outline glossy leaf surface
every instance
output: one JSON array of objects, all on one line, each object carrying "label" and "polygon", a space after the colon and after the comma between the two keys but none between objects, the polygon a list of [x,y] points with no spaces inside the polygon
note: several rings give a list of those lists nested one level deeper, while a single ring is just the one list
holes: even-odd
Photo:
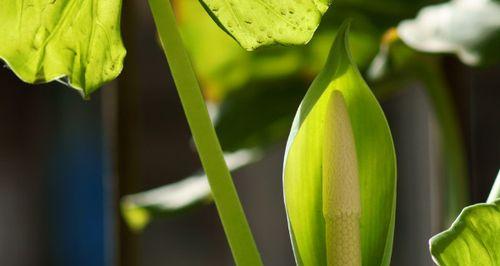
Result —
[{"label": "glossy leaf surface", "polygon": [[455,0],[442,4],[434,5],[423,8],[415,19],[401,22],[398,27],[399,34],[403,41],[411,47],[424,52],[454,53],[465,63],[471,65],[491,64],[500,61],[500,51],[498,48],[500,45],[500,2],[491,0]]},{"label": "glossy leaf surface", "polygon": [[[391,136],[385,117],[377,101],[353,63],[349,53],[347,27],[345,23],[340,29],[324,68],[314,81],[302,102],[295,117],[287,145],[283,175],[285,200],[292,241],[298,265],[326,265],[327,257],[325,243],[325,222],[322,211],[322,182],[323,156],[325,141],[325,127],[330,122],[326,117],[329,96],[334,92],[340,93],[344,99],[353,134],[359,178],[361,201],[360,231],[362,261],[363,265],[388,265],[390,260],[394,223],[395,205],[396,171],[395,153]],[[332,150],[333,154],[340,150]]]},{"label": "glossy leaf surface", "polygon": [[450,229],[435,236],[430,240],[431,253],[435,262],[439,265],[444,266],[462,266],[471,265],[492,266],[500,264],[500,199],[491,203],[476,204],[465,208],[453,224]]},{"label": "glossy leaf surface", "polygon": [[22,81],[33,83],[41,83],[67,77],[70,85],[86,96],[97,89],[104,83],[113,79],[121,72],[125,50],[122,43],[120,31],[121,0],[91,1],[67,0],[35,1],[11,0],[0,0],[0,56]]},{"label": "glossy leaf surface", "polygon": [[301,1],[285,0],[200,0],[214,19],[216,19],[219,25],[239,42],[241,46],[248,50],[253,50],[261,46],[278,43],[288,45],[308,43],[319,24],[322,14],[327,10],[331,0],[305,0]]}]

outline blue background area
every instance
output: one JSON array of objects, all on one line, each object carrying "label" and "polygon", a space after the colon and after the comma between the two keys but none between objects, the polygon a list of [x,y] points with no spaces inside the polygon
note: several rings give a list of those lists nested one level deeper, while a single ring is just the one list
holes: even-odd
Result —
[{"label": "blue background area", "polygon": [[105,165],[102,123],[100,111],[100,100],[96,98],[89,101],[83,101],[79,95],[71,90],[64,88],[55,92],[51,106],[54,120],[50,124],[56,128],[51,129],[53,133],[48,142],[49,148],[47,177],[48,183],[48,223],[50,240],[49,255],[49,265],[96,266],[106,265],[106,246],[107,241],[105,208],[106,202],[104,181]]}]

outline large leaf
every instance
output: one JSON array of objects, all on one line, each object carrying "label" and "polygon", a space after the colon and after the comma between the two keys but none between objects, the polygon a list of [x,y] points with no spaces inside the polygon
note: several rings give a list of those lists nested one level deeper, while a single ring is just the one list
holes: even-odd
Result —
[{"label": "large leaf", "polygon": [[500,200],[490,203],[478,204],[465,208],[453,224],[450,229],[435,236],[430,240],[431,253],[435,262],[439,265],[444,266],[466,266],[470,265],[491,266],[500,265]]},{"label": "large leaf", "polygon": [[223,150],[227,152],[231,152],[242,149],[255,148],[259,148],[266,149],[277,143],[285,141],[291,124],[293,120],[293,115],[303,96],[307,87],[307,83],[299,79],[293,79],[289,79],[272,82],[251,84],[244,89],[234,91],[228,95],[219,108],[215,125]]},{"label": "large leaf", "polygon": [[200,0],[207,10],[223,29],[236,39],[246,50],[253,50],[264,45],[268,45],[277,43],[282,44],[302,44],[306,43],[310,40],[320,21],[323,14],[327,10],[331,0],[305,0],[301,1],[287,0],[233,0],[229,1],[225,0]]},{"label": "large leaf", "polygon": [[121,72],[125,50],[122,43],[120,32],[120,23],[121,1],[117,0],[98,1],[62,0],[39,1],[27,0],[0,0],[0,58],[4,60],[20,79],[26,82],[33,83],[47,82],[64,77],[68,78],[71,86],[80,91],[86,96],[98,88],[104,83],[113,79]]},{"label": "large leaf", "polygon": [[[301,265],[326,265],[327,255],[326,240],[333,241],[325,236],[326,227],[323,215],[323,187],[324,150],[330,135],[325,135],[326,125],[342,126],[327,118],[330,97],[334,94],[340,94],[344,100],[349,121],[343,121],[344,125],[351,124],[353,140],[355,147],[355,159],[359,177],[359,190],[361,199],[360,234],[362,261],[363,265],[389,265],[394,225],[396,181],[396,170],[395,153],[389,128],[380,106],[352,61],[348,46],[347,28],[345,24],[339,31],[325,66],[312,84],[301,104],[295,118],[287,144],[283,176],[284,180],[284,192],[290,231],[297,262]],[[347,156],[339,143],[339,148],[329,151],[338,157]]]},{"label": "large leaf", "polygon": [[500,46],[500,2],[491,0],[454,0],[443,4],[434,5],[423,8],[415,19],[401,22],[398,28],[399,34],[403,41],[411,47],[421,51],[428,52],[455,53],[465,63],[470,65],[491,64],[500,61],[500,51],[498,47]]}]

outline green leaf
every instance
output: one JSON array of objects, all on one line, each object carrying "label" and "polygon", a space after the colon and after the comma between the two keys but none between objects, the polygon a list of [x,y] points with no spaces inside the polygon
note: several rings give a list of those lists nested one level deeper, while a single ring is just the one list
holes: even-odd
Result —
[{"label": "green leaf", "polygon": [[[354,60],[360,68],[365,67],[377,51],[377,45],[379,41],[379,30],[373,26],[372,20],[360,13],[354,12],[347,8],[342,9],[334,8],[325,14],[320,25],[308,45],[294,46],[284,46],[278,45],[263,47],[250,53],[241,48],[231,37],[219,28],[196,0],[174,0],[175,8],[182,34],[192,59],[194,68],[202,84],[204,94],[208,99],[216,102],[223,101],[230,92],[238,90],[252,90],[258,86],[263,90],[269,90],[271,95],[277,83],[282,87],[296,87],[295,82],[305,83],[309,84],[322,68],[331,46],[331,36],[337,32],[339,26],[346,17],[355,17],[350,34],[352,44],[351,48],[355,56]],[[284,134],[284,139],[288,132],[288,128]],[[299,101],[304,96],[300,94]],[[290,114],[294,113],[296,106]],[[275,97],[277,101],[279,101],[279,97]],[[214,53],[215,49],[220,52]]]},{"label": "green leaf", "polygon": [[[335,204],[330,205],[322,199],[338,196],[355,194],[357,188],[360,195],[360,214],[358,228],[351,226],[351,232],[360,231],[361,259],[362,265],[389,265],[391,255],[395,213],[396,173],[395,153],[389,128],[382,110],[352,61],[348,46],[347,24],[344,24],[339,30],[326,64],[324,68],[314,81],[302,102],[296,115],[287,144],[283,176],[285,200],[290,231],[296,259],[299,265],[327,265],[327,256],[336,256],[328,252],[331,241],[342,241],[342,239],[332,239],[324,234],[329,229],[325,222],[325,208],[331,208],[330,212],[343,211],[356,215],[355,198],[347,199],[353,206]],[[342,109],[329,102],[332,95],[339,95],[345,105],[346,116],[339,118]],[[344,188],[340,187],[329,188],[327,196],[323,194],[324,183],[343,184],[351,184]],[[333,179],[324,172],[325,168],[337,170],[337,176]],[[352,185],[356,180],[347,178],[357,172],[359,187]],[[352,127],[352,139],[340,132],[350,132],[342,127]],[[355,145],[355,151],[348,151],[351,140]],[[340,235],[347,240],[355,242],[349,235]],[[339,234],[329,232],[330,236]],[[336,144],[332,146],[327,143]]]},{"label": "green leaf", "polygon": [[261,46],[275,44],[275,43],[287,45],[300,44],[307,43],[311,38],[319,24],[322,16],[327,10],[331,0],[305,0],[301,1],[287,0],[258,0],[254,1],[238,0],[200,0],[206,9],[222,28],[241,44],[242,47],[248,50],[253,50]]},{"label": "green leaf", "polygon": [[444,266],[462,266],[474,265],[489,266],[500,265],[500,199],[494,202],[478,204],[466,207],[458,217],[449,230],[443,232],[431,238],[430,243],[431,253],[435,262],[439,265]]},{"label": "green leaf", "polygon": [[27,1],[19,0],[0,0],[0,56],[16,74],[22,80],[29,83],[41,83],[67,77],[70,85],[86,96],[97,89],[104,83],[117,77],[121,71],[125,53],[120,34],[120,20],[121,0],[91,1],[66,0]]},{"label": "green leaf", "polygon": [[417,50],[427,52],[454,53],[465,63],[471,65],[481,65],[494,63],[500,61],[500,51],[498,48],[500,45],[500,2],[488,0],[455,0],[442,4],[434,5],[423,8],[415,19],[401,22],[398,27],[398,32],[402,40],[408,45]]},{"label": "green leaf", "polygon": [[[121,200],[121,212],[130,229],[137,232],[142,231],[154,218],[174,216],[197,206],[208,204],[213,202],[209,185],[206,174],[200,170],[199,172],[176,182],[146,191],[125,196]],[[241,150],[224,156],[230,171],[235,171],[256,162],[262,157],[262,153],[258,150]]]}]

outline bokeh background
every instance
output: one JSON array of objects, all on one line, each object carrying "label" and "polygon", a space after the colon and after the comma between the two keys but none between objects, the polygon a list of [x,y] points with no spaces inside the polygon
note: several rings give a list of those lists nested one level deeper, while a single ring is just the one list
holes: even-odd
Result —
[{"label": "bokeh background", "polygon": [[[154,220],[142,233],[133,233],[125,225],[119,211],[119,199],[125,195],[150,189],[180,180],[198,170],[200,166],[166,61],[157,40],[153,20],[145,1],[123,1],[122,32],[128,53],[121,76],[85,101],[78,93],[60,83],[33,85],[23,83],[7,68],[0,68],[0,248],[0,265],[12,266],[37,265],[131,265],[234,265],[214,206],[209,204],[176,215]],[[195,0],[174,1],[180,25],[207,99],[214,110],[220,105],[218,128],[223,146],[227,151],[256,146],[265,147],[266,154],[262,160],[235,172],[234,180],[266,265],[294,265],[288,234],[281,187],[281,169],[287,131],[295,111],[311,80],[321,67],[338,25],[347,17],[354,17],[351,39],[354,57],[364,74],[377,53],[383,34],[400,20],[414,16],[420,7],[437,1],[337,1],[323,21],[314,40],[305,47],[270,47],[251,53],[243,50],[210,20]],[[443,202],[447,192],[443,172],[447,166],[440,124],[424,81],[393,82],[385,83],[370,82],[385,111],[394,137],[398,161],[398,203],[393,265],[432,265],[427,244],[429,237],[443,229],[446,213]],[[466,66],[453,56],[430,57],[439,64],[442,76],[448,85],[449,100],[455,109],[459,132],[464,149],[466,185],[470,204],[484,201],[500,166],[500,65],[477,68]]]}]

